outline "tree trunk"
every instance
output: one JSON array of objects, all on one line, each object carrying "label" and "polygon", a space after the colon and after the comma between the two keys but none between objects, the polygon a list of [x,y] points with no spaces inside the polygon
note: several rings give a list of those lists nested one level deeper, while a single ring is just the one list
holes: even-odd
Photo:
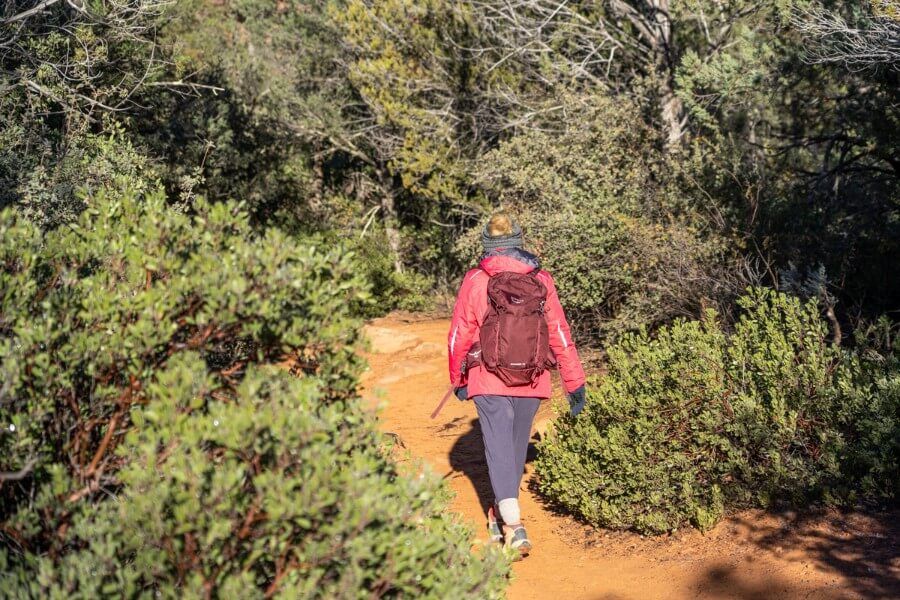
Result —
[{"label": "tree trunk", "polygon": [[402,273],[403,269],[400,246],[400,234],[397,225],[397,217],[394,202],[393,192],[391,191],[382,196],[382,207],[383,221],[385,232],[394,263],[394,270],[398,273]]},{"label": "tree trunk", "polygon": [[834,346],[840,346],[842,339],[842,332],[839,320],[837,318],[833,306],[829,304],[826,309],[826,315],[832,326],[833,332],[833,338],[832,342]]},{"label": "tree trunk", "polygon": [[312,168],[313,174],[312,183],[312,187],[309,200],[309,205],[315,215],[321,214],[324,197],[324,188],[325,184],[323,163],[322,159],[317,157],[313,159]]},{"label": "tree trunk", "polygon": [[658,72],[661,78],[660,103],[660,112],[663,123],[667,130],[667,137],[666,148],[671,151],[675,149],[680,145],[685,133],[684,107],[682,101],[676,96],[674,77],[678,62],[678,53],[673,40],[669,0],[649,0],[648,4],[653,10],[653,17],[647,28],[653,32],[653,41],[651,46],[656,54]]},{"label": "tree trunk", "polygon": [[401,252],[401,240],[398,226],[399,222],[397,215],[395,204],[394,191],[389,178],[384,172],[379,169],[378,174],[381,187],[381,210],[384,229],[390,251],[392,256],[395,272],[399,273],[403,273],[403,266]]},{"label": "tree trunk", "polygon": [[667,135],[666,148],[670,151],[677,149],[681,142],[685,134],[684,117],[684,108],[681,99],[676,96],[672,83],[667,81],[664,85],[660,99],[660,107],[662,119],[667,131]]}]

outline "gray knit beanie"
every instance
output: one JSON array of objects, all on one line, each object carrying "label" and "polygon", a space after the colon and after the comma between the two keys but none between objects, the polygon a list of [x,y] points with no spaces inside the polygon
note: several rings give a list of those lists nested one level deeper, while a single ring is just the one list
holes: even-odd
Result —
[{"label": "gray knit beanie", "polygon": [[501,248],[523,248],[523,236],[521,227],[517,223],[513,222],[512,227],[512,233],[508,235],[498,236],[490,236],[486,224],[482,230],[482,244],[485,251]]}]

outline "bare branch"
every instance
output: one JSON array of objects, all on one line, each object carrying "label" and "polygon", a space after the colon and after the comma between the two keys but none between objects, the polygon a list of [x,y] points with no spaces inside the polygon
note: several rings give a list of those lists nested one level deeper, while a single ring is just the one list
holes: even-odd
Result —
[{"label": "bare branch", "polygon": [[46,8],[58,2],[58,0],[44,0],[35,6],[27,10],[17,14],[2,21],[4,23],[10,23],[26,19],[29,17],[42,11]]},{"label": "bare branch", "polygon": [[851,26],[840,14],[830,11],[819,5],[813,5],[807,8],[796,8],[792,16],[792,24],[813,42],[806,53],[806,60],[811,64],[840,63],[855,68],[863,68],[885,66],[894,70],[900,70],[900,22],[887,16],[872,15],[862,28]]},{"label": "bare branch", "polygon": [[23,479],[29,475],[38,461],[37,458],[31,457],[22,468],[17,471],[11,472],[0,472],[0,482],[7,481],[18,481]]}]

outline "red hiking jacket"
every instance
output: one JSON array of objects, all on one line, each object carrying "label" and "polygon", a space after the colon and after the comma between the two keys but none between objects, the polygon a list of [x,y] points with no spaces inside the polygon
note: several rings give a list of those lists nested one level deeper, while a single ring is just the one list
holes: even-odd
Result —
[{"label": "red hiking jacket", "polygon": [[[463,376],[461,372],[462,363],[468,351],[474,342],[478,341],[480,328],[488,309],[487,286],[490,275],[505,271],[528,274],[538,266],[537,259],[529,253],[516,249],[502,249],[491,253],[480,261],[479,268],[470,270],[465,276],[458,293],[448,338],[449,372],[451,384],[455,387],[468,385],[467,391],[470,398],[477,395],[500,395],[526,397],[550,398],[551,392],[551,373],[546,369],[531,386],[508,387],[497,377],[479,365],[471,369]],[[550,347],[556,359],[565,391],[570,393],[585,384],[585,375],[551,275],[542,269],[536,274],[548,290],[545,308],[545,316],[548,326]]]}]

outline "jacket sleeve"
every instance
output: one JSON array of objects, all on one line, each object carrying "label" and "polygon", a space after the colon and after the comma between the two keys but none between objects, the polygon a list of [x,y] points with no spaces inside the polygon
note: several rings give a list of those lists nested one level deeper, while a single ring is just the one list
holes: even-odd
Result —
[{"label": "jacket sleeve", "polygon": [[483,276],[483,272],[479,270],[473,270],[466,274],[457,296],[448,337],[449,376],[451,384],[455,387],[459,387],[465,383],[461,371],[462,363],[468,351],[478,335],[480,323],[480,318],[478,314],[478,304],[472,293],[474,288],[473,281],[477,276]]},{"label": "jacket sleeve", "polygon": [[576,348],[571,336],[570,330],[552,278],[548,273],[545,282],[548,292],[545,307],[545,316],[548,326],[550,347],[557,361],[560,374],[566,394],[572,392],[585,384],[585,374]]}]

